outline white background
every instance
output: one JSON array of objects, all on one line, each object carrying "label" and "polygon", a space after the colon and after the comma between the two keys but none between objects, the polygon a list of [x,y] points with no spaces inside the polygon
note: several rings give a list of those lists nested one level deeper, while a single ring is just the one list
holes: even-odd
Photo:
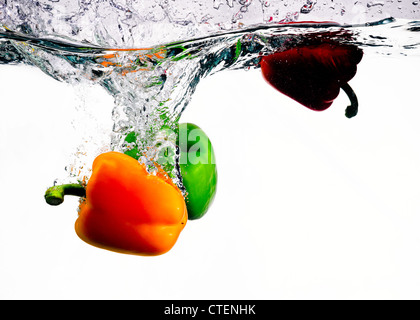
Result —
[{"label": "white background", "polygon": [[[81,103],[80,89],[55,81],[34,68],[19,66],[0,66],[1,107],[0,131],[0,299],[7,299],[298,299],[420,299],[420,113],[418,76],[420,58],[365,56],[354,79],[350,83],[359,96],[360,110],[358,117],[348,120],[343,114],[349,100],[342,93],[329,110],[320,113],[311,111],[277,92],[265,83],[258,70],[222,72],[202,81],[182,119],[200,125],[209,135],[214,145],[219,172],[218,192],[214,204],[202,220],[188,222],[175,247],[167,254],[157,257],[142,257],[119,254],[92,247],[79,239],[73,230],[76,217],[77,199],[69,197],[60,207],[50,207],[43,200],[44,191],[63,171],[79,142],[72,121],[83,120],[89,126],[89,119],[82,119],[74,111]],[[110,120],[112,101],[101,88],[85,88],[82,95],[87,109]]]}]

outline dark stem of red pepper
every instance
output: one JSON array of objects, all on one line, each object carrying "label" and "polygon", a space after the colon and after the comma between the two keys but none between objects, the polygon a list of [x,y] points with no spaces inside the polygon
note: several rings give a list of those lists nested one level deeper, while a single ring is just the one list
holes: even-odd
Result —
[{"label": "dark stem of red pepper", "polygon": [[351,104],[346,108],[345,113],[345,114],[347,118],[351,118],[357,115],[358,111],[358,101],[357,97],[355,93],[348,83],[343,83],[345,84],[341,85],[341,89],[346,93],[349,99]]},{"label": "dark stem of red pepper", "polygon": [[59,185],[51,187],[46,191],[44,196],[47,203],[54,206],[59,205],[64,202],[64,196],[67,195],[71,195],[81,197],[86,197],[86,191],[84,186],[80,184],[65,184],[63,185]]}]

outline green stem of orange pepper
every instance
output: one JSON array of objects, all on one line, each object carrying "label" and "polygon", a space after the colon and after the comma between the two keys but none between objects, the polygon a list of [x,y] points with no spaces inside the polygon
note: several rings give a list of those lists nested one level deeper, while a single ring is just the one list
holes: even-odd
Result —
[{"label": "green stem of orange pepper", "polygon": [[86,197],[86,191],[84,186],[80,184],[65,184],[63,185],[59,185],[48,188],[44,196],[46,201],[49,205],[55,205],[53,206],[60,205],[64,200],[64,196],[67,195],[71,195],[81,197]]}]

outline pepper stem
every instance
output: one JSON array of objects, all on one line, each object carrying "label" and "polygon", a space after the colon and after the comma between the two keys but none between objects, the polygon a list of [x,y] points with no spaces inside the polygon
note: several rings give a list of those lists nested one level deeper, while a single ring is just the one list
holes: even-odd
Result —
[{"label": "pepper stem", "polygon": [[343,83],[345,84],[341,85],[341,89],[346,93],[349,99],[351,104],[346,108],[345,113],[345,114],[347,118],[351,118],[357,115],[358,111],[358,101],[357,97],[355,93],[348,83]]},{"label": "pepper stem", "polygon": [[80,184],[66,184],[62,185],[59,185],[48,188],[46,192],[45,193],[44,197],[47,203],[54,206],[59,205],[64,202],[64,196],[66,195],[70,195],[82,197],[86,197],[86,191],[84,186]]}]

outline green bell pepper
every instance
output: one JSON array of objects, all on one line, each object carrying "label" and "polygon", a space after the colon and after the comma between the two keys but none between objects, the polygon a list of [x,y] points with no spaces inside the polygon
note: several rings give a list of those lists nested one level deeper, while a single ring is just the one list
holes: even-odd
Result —
[{"label": "green bell pepper", "polygon": [[185,197],[189,220],[201,218],[206,213],[213,201],[215,196],[217,184],[217,169],[215,161],[214,151],[210,140],[201,128],[191,123],[183,123],[179,125],[179,131],[177,143],[180,149],[180,158],[179,163],[183,184],[187,192]]}]

